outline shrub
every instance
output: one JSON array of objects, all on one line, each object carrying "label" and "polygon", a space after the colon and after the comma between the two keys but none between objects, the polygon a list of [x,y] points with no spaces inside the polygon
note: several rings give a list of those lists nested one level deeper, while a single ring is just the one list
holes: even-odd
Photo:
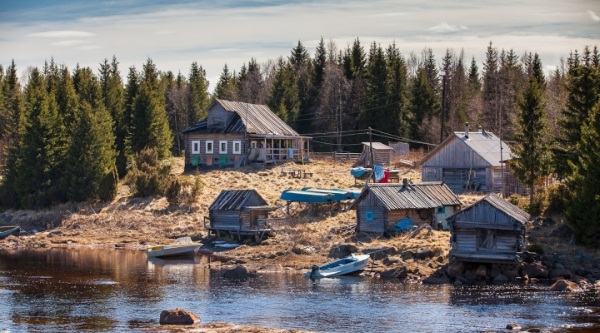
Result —
[{"label": "shrub", "polygon": [[546,214],[551,213],[558,213],[563,212],[566,208],[565,202],[565,198],[570,197],[569,189],[565,184],[561,183],[557,184],[553,184],[545,188],[543,195],[543,202],[542,209]]},{"label": "shrub", "polygon": [[532,243],[527,247],[527,251],[532,252],[539,254],[544,254],[544,249],[542,245],[536,243]]},{"label": "shrub", "polygon": [[158,195],[166,195],[168,187],[170,186],[173,177],[170,173],[171,169],[171,164],[159,163],[157,150],[153,148],[143,150],[135,155],[132,161],[128,178],[128,184],[131,188],[131,192],[134,197],[148,197]]}]

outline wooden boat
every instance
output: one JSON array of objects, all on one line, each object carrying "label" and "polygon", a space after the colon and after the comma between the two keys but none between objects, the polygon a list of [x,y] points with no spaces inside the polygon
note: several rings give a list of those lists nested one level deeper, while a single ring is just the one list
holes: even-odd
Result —
[{"label": "wooden boat", "polygon": [[283,191],[280,197],[281,200],[312,203],[327,203],[340,201],[354,199],[360,195],[360,191],[339,189],[326,189],[305,187],[300,190],[287,190]]},{"label": "wooden boat", "polygon": [[171,244],[165,245],[160,245],[148,247],[146,251],[148,257],[155,257],[159,258],[170,257],[177,257],[194,256],[202,244],[197,242],[192,242],[191,237],[183,237],[175,240],[175,242]]},{"label": "wooden boat", "polygon": [[328,263],[321,266],[313,265],[311,271],[306,272],[304,275],[312,279],[317,278],[333,277],[348,274],[362,269],[367,266],[369,257],[371,257],[367,254],[363,255],[357,255],[353,254],[349,256]]},{"label": "wooden boat", "polygon": [[19,226],[0,226],[0,239],[3,239],[13,234],[22,232]]}]

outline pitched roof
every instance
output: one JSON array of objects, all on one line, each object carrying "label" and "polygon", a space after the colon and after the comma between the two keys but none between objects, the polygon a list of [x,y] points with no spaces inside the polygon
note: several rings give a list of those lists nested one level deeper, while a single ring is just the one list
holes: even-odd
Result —
[{"label": "pitched roof", "polygon": [[449,217],[450,220],[454,216],[460,215],[461,213],[470,209],[475,206],[485,202],[489,203],[489,204],[522,224],[526,224],[530,217],[530,215],[511,203],[501,198],[495,193],[491,193],[481,199]]},{"label": "pitched roof", "polygon": [[510,160],[514,156],[509,146],[492,133],[487,131],[471,131],[467,134],[469,138],[465,137],[465,132],[455,132],[422,159],[420,163],[423,164],[438,152],[445,145],[452,140],[460,140],[463,142],[492,166],[501,166],[501,160]]},{"label": "pitched roof", "polygon": [[358,202],[362,200],[369,191],[374,194],[388,210],[405,209],[414,209],[433,208],[443,206],[452,206],[461,204],[459,199],[446,185],[441,182],[421,182],[423,183],[407,184],[406,186],[402,184],[390,184],[392,183],[383,184],[377,183],[368,185],[350,207],[354,209]]},{"label": "pitched roof", "polygon": [[[372,142],[372,146],[374,150],[393,150],[393,148],[384,144],[380,142]],[[368,149],[371,147],[371,143],[369,142],[362,142],[363,145],[367,147],[364,147]]]},{"label": "pitched roof", "polygon": [[233,112],[237,115],[232,117],[229,123],[223,129],[207,128],[207,118],[201,121],[182,132],[185,133],[202,132],[207,133],[223,132],[230,133],[242,133],[246,132],[251,134],[262,135],[285,136],[299,136],[299,134],[270,110],[268,106],[264,105],[246,103],[217,99],[210,105],[209,110],[218,104],[225,110],[229,112]]},{"label": "pitched roof", "polygon": [[249,199],[256,196],[263,205],[267,205],[267,202],[260,196],[256,190],[222,190],[217,197],[209,207],[209,211],[216,210],[240,210],[247,205]]}]

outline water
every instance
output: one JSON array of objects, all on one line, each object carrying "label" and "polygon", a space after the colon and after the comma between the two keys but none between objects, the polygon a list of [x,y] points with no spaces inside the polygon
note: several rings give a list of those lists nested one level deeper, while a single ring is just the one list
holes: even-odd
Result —
[{"label": "water", "polygon": [[138,251],[86,249],[46,249],[40,250],[0,251],[0,332],[54,332],[77,331],[100,332],[135,332],[158,325],[159,314],[163,309],[185,308],[200,315],[203,323],[219,321],[288,329],[303,329],[321,332],[476,332],[486,330],[504,330],[507,323],[516,322],[524,328],[538,327],[555,332],[600,332],[600,297],[592,292],[570,295],[548,291],[548,286],[498,286],[468,287],[403,285],[397,281],[349,277],[321,280],[314,284],[300,274],[261,274],[258,278],[242,282],[227,281],[221,278],[221,272],[206,270],[204,258],[198,257],[193,260],[147,260],[145,253]]}]

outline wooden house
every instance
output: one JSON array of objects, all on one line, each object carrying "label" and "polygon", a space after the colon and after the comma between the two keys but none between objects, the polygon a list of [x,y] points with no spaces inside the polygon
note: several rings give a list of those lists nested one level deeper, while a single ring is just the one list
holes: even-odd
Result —
[{"label": "wooden house", "polygon": [[510,172],[510,163],[506,163],[514,156],[510,148],[494,134],[481,129],[477,131],[470,131],[467,123],[464,132],[455,132],[420,161],[423,181],[442,181],[455,193],[475,192],[490,193],[503,193],[507,196],[513,193],[524,195],[528,194],[528,188],[516,179]]},{"label": "wooden house", "polygon": [[209,107],[207,118],[184,130],[185,140],[185,171],[193,170],[197,167],[208,168],[215,166],[226,167],[239,166],[249,163],[270,163],[302,160],[309,152],[309,137],[301,136],[275,114],[265,105],[260,105],[216,99]]},{"label": "wooden house", "polygon": [[[374,163],[374,165],[382,166],[386,167],[390,166],[392,153],[394,149],[391,147],[379,142],[362,142],[363,146],[363,149],[360,156],[353,165],[353,167],[372,167]],[[371,149],[373,152],[373,164],[371,161]]]},{"label": "wooden house", "polygon": [[350,208],[356,210],[357,225],[356,232],[367,232],[382,233],[395,230],[400,221],[410,220],[413,226],[428,225],[436,227],[438,222],[453,214],[460,208],[461,203],[459,199],[445,184],[438,182],[417,183],[413,184],[404,179],[402,184],[386,183],[382,184],[378,183],[367,184],[359,196],[353,203]]},{"label": "wooden house", "polygon": [[531,216],[514,205],[494,194],[488,194],[487,196],[446,219],[451,233],[451,246],[450,259],[468,262],[503,263],[514,263],[517,259],[517,252],[523,251],[525,247],[525,240],[526,224]]},{"label": "wooden house", "polygon": [[260,196],[256,190],[222,190],[210,206],[208,219],[205,218],[205,229],[219,237],[223,233],[227,233],[237,235],[239,239],[243,236],[262,236],[271,231],[269,213],[275,210],[279,207],[269,206],[265,200]]}]

